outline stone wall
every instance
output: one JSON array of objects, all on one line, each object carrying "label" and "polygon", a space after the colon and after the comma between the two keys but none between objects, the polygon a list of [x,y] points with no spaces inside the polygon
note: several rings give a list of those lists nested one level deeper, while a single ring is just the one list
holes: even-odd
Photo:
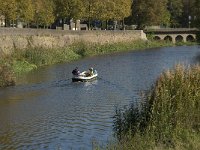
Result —
[{"label": "stone wall", "polygon": [[146,40],[146,34],[141,30],[124,30],[126,31],[119,30],[115,31],[111,30],[103,31],[105,30],[80,31],[70,31],[58,30],[36,29],[29,29],[7,28],[0,28],[0,53],[4,53],[8,54],[12,52],[12,50],[16,49],[37,48],[49,48],[64,47],[73,43],[82,41],[83,42],[90,42],[103,44],[108,43],[124,42],[138,40],[143,39],[141,40]]}]

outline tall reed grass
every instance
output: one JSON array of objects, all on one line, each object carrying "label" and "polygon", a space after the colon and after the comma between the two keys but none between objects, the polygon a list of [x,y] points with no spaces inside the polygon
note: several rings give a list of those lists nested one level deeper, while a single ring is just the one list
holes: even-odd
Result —
[{"label": "tall reed grass", "polygon": [[[186,68],[181,65],[177,65],[174,70],[170,70],[163,72],[156,82],[154,86],[149,92],[146,96],[146,104],[142,111],[139,111],[132,106],[127,110],[116,113],[114,126],[115,132],[117,136],[120,141],[120,145],[116,146],[116,149],[121,149],[123,146],[123,149],[196,149],[194,150],[200,149],[200,66],[198,65],[193,66]],[[121,144],[125,142],[125,144]]]},{"label": "tall reed grass", "polygon": [[[31,70],[36,69],[41,66],[48,65],[65,62],[73,61],[81,58],[86,57],[111,53],[118,52],[126,51],[143,49],[157,47],[163,47],[172,46],[175,44],[163,41],[135,41],[133,42],[128,42],[108,44],[103,44],[103,45],[96,43],[89,43],[81,42],[75,43],[67,47],[54,49],[46,49],[38,48],[22,50],[14,50],[14,51],[11,56],[6,56],[6,58],[2,58],[0,59],[4,61],[3,63],[9,64],[10,68],[14,74],[15,76]],[[7,84],[0,84],[0,86],[5,85]],[[4,78],[2,74],[0,78]]]},{"label": "tall reed grass", "polygon": [[12,70],[10,65],[8,64],[10,63],[3,63],[1,59],[0,66],[0,87],[3,87],[15,85],[15,79],[14,72]]}]

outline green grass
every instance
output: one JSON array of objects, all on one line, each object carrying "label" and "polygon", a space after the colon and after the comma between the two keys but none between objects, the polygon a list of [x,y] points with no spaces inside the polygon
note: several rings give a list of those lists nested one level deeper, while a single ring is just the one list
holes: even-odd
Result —
[{"label": "green grass", "polygon": [[[100,55],[112,53],[128,51],[145,49],[159,47],[163,47],[174,46],[174,44],[169,42],[161,41],[144,41],[140,40],[142,41],[125,42],[109,44],[104,44],[104,45],[92,43],[87,43],[81,42],[75,43],[67,47],[55,49],[46,49],[38,48],[22,50],[14,50],[14,52],[9,56],[5,56],[1,58],[2,62],[8,64],[8,65],[12,71],[10,72],[14,72],[14,76],[25,73],[42,66],[46,65],[50,65],[64,62],[68,62],[80,59],[84,57],[88,57],[96,55]],[[4,86],[4,84],[0,84],[0,86]]]},{"label": "green grass", "polygon": [[179,150],[186,149],[196,150],[200,149],[200,81],[200,66],[196,65],[191,67],[185,68],[181,65],[177,65],[173,70],[169,70],[163,73],[158,79],[155,84],[152,88],[147,94],[145,98],[147,103],[143,106],[143,110],[139,110],[133,106],[125,110],[117,110],[115,117],[114,128],[116,134],[119,140],[119,144],[116,145],[116,149],[175,149]]}]

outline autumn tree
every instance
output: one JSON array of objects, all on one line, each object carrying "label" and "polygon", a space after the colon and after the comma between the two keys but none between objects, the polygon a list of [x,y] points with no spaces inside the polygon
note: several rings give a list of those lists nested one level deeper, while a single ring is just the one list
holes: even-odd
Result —
[{"label": "autumn tree", "polygon": [[131,12],[132,0],[115,0],[115,12],[114,10],[115,14],[114,19],[117,20],[122,20],[123,27],[124,29],[124,18],[130,16],[131,14]]},{"label": "autumn tree", "polygon": [[64,19],[62,20],[67,19],[69,21],[71,19],[75,19],[73,20],[80,19],[84,16],[85,10],[85,6],[84,8],[83,1],[81,0],[54,0],[55,6],[56,10],[55,8],[55,13],[57,17],[57,18]]},{"label": "autumn tree", "polygon": [[101,20],[102,22],[105,21],[106,23],[106,27],[107,29],[107,24],[108,20],[112,19],[113,18],[115,14],[114,13],[114,7],[115,3],[113,1],[105,0],[95,0],[97,1],[93,1],[92,6],[91,4],[89,8],[90,12],[89,10],[89,16],[90,20]]},{"label": "autumn tree", "polygon": [[32,20],[33,22],[34,16],[34,12],[35,14],[34,10],[34,6],[32,0],[25,0],[27,1],[21,0],[17,0],[17,17],[18,21],[21,21],[27,24],[28,25]]},{"label": "autumn tree", "polygon": [[165,25],[169,24],[169,21],[170,17],[169,13],[167,9],[167,0],[133,0],[133,4],[132,8],[133,12],[132,12],[134,19],[133,19],[138,26],[139,29],[141,29],[148,25]]},{"label": "autumn tree", "polygon": [[100,0],[82,0],[84,8],[83,17],[81,18],[88,21],[88,26],[89,30],[90,28],[91,21],[95,19],[96,17],[97,19],[97,12],[99,5],[98,7],[99,1]]},{"label": "autumn tree", "polygon": [[90,25],[90,20],[98,20],[105,21],[107,22],[109,20],[122,20],[126,17],[130,15],[131,11],[131,6],[132,0],[84,0],[84,2],[86,9],[86,18],[88,18]]},{"label": "autumn tree", "polygon": [[0,11],[1,15],[4,15],[6,19],[6,27],[7,25],[7,21],[9,21],[11,25],[12,24],[14,27],[14,21],[16,20],[17,16],[17,5],[16,0],[0,0]]},{"label": "autumn tree", "polygon": [[35,0],[34,3],[34,9],[35,11],[34,20],[36,23],[38,28],[38,25],[40,25],[44,27],[44,28],[49,26],[53,23],[55,19],[54,12],[54,4],[52,0]]}]

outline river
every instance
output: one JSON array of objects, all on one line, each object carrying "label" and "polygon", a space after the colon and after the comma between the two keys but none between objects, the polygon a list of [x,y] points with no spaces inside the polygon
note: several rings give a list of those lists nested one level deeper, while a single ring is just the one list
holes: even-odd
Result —
[{"label": "river", "polygon": [[[122,108],[132,103],[136,105],[140,105],[140,100],[139,96],[141,92],[149,89],[161,72],[172,67],[178,63],[189,64],[193,64],[198,62],[197,56],[200,55],[200,48],[197,46],[179,46],[181,47],[160,48],[107,55],[92,57],[73,62],[44,67],[21,76],[17,80],[17,85],[13,87],[9,87],[0,89],[0,150],[14,149],[27,150],[31,149],[38,150],[45,150],[49,149],[62,150],[74,149],[89,150],[96,144],[101,145],[106,145],[107,141],[114,140],[112,128],[113,124],[113,118],[116,108]],[[99,77],[96,81],[81,83],[71,83],[71,72],[77,65],[80,70],[85,70],[92,66],[99,72]]]}]

